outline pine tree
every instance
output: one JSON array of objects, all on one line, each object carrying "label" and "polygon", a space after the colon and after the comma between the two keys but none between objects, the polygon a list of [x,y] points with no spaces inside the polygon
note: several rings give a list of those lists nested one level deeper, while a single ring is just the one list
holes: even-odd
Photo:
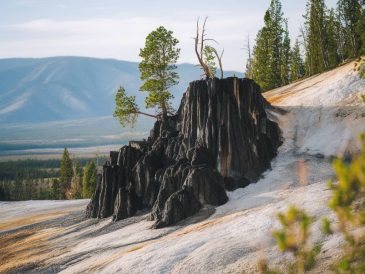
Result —
[{"label": "pine tree", "polygon": [[96,186],[97,174],[97,168],[94,161],[90,161],[90,162],[86,164],[83,177],[83,198],[91,198],[91,197],[93,194]]},{"label": "pine tree", "polygon": [[307,11],[304,17],[306,21],[305,21],[307,37],[306,38],[307,43],[306,47],[307,49],[306,56],[307,70],[307,74],[310,75],[316,74],[324,71],[327,67],[325,57],[325,12],[326,8],[324,0],[309,0],[307,4]]},{"label": "pine tree", "polygon": [[286,42],[284,38],[285,31],[284,27],[286,21],[283,17],[282,7],[279,0],[272,0],[270,5],[264,16],[264,27],[259,32],[256,39],[256,44],[254,48],[253,68],[254,80],[260,85],[263,90],[268,90],[273,88],[280,87],[283,83],[283,77],[287,79],[288,75],[284,70],[288,67],[282,66],[283,55],[282,55],[285,51],[283,50],[284,44],[290,44],[289,36],[287,36]]},{"label": "pine tree", "polygon": [[60,170],[61,195],[63,199],[67,197],[67,191],[69,191],[71,185],[71,181],[73,176],[73,172],[72,161],[68,151],[65,147],[61,161]]},{"label": "pine tree", "polygon": [[60,181],[57,179],[53,179],[52,182],[51,186],[50,195],[51,199],[52,199],[56,200],[61,199],[62,195],[61,194]]},{"label": "pine tree", "polygon": [[361,20],[365,20],[362,17],[363,13],[360,0],[338,0],[337,6],[339,15],[340,17],[341,23],[344,29],[345,39],[345,53],[347,58],[357,57],[361,51],[362,47],[362,41],[361,37],[364,33],[365,29],[360,30],[358,27]]},{"label": "pine tree", "polygon": [[180,50],[176,45],[180,42],[173,36],[173,32],[168,30],[164,27],[160,26],[146,37],[145,46],[140,52],[139,56],[142,58],[139,68],[141,75],[141,80],[145,82],[143,84],[139,90],[148,92],[148,95],[145,101],[146,103],[146,108],[159,108],[164,119],[166,118],[171,108],[170,101],[173,97],[169,90],[173,86],[177,84],[179,77],[176,71],[176,66],[175,64],[179,58]]},{"label": "pine tree", "polygon": [[360,46],[359,55],[365,55],[365,0],[363,0],[361,11],[361,15],[356,25],[356,32],[358,35],[359,36],[361,45]]},{"label": "pine tree", "polygon": [[291,75],[291,81],[295,81],[301,78],[305,75],[305,68],[303,60],[301,55],[300,46],[299,40],[297,39],[293,49],[291,53],[290,67]]},{"label": "pine tree", "polygon": [[257,82],[264,91],[269,90],[272,86],[270,82],[271,78],[270,79],[271,70],[269,64],[270,55],[269,54],[270,50],[269,48],[270,46],[268,36],[268,29],[264,26],[258,33],[256,40],[256,44],[254,47],[253,75],[254,77],[253,79]]},{"label": "pine tree", "polygon": [[22,178],[17,174],[14,181],[14,200],[18,201],[23,200],[24,191],[24,187]]},{"label": "pine tree", "polygon": [[75,199],[80,199],[82,196],[82,179],[83,181],[82,174],[82,169],[80,165],[76,159],[74,159],[73,162],[73,176],[71,180],[70,197],[70,198]]},{"label": "pine tree", "polygon": [[291,43],[288,29],[287,22],[285,22],[285,26],[284,37],[282,46],[281,51],[281,85],[286,85],[290,83],[291,81],[290,65],[291,57]]},{"label": "pine tree", "polygon": [[336,15],[334,9],[330,9],[326,14],[325,27],[325,34],[324,39],[325,47],[325,58],[327,65],[326,69],[327,68],[333,68],[337,66],[340,62],[340,57],[338,53],[339,52],[338,50],[340,46],[338,39],[338,35],[337,30],[339,30],[339,23],[337,20]]},{"label": "pine tree", "polygon": [[253,66],[253,62],[254,62],[252,54],[251,49],[250,37],[248,35],[247,40],[247,44],[244,49],[247,51],[247,60],[246,64],[245,77],[251,79],[255,78],[254,77]]}]

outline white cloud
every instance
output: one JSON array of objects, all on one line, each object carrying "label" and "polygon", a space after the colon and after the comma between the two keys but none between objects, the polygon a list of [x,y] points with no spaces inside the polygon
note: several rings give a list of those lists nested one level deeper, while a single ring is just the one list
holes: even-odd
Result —
[{"label": "white cloud", "polygon": [[[10,27],[15,34],[17,33],[21,39],[14,39],[6,41],[0,41],[0,48],[3,55],[9,55],[25,57],[41,57],[59,55],[68,55],[89,56],[105,58],[114,58],[135,61],[139,60],[138,54],[141,47],[143,47],[145,38],[148,33],[159,25],[163,25],[174,31],[176,37],[180,40],[181,54],[180,62],[196,62],[193,47],[193,39],[196,29],[196,17],[190,14],[190,18],[171,20],[148,17],[138,17],[123,19],[107,19],[103,18],[80,20],[59,20],[39,19],[15,24]],[[234,17],[226,19],[217,19],[209,18],[207,25],[207,34],[219,42],[219,47],[225,47],[224,65],[228,69],[243,70],[245,53],[241,50],[249,30],[255,32],[258,27],[256,15],[242,17]]]}]

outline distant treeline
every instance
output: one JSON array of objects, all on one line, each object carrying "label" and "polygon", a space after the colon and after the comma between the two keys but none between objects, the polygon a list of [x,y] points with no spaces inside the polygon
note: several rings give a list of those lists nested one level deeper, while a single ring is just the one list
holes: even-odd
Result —
[{"label": "distant treeline", "polygon": [[91,158],[78,158],[71,159],[66,148],[65,150],[62,159],[52,159],[44,160],[32,159],[12,161],[0,162],[0,201],[20,200],[59,199],[89,198],[93,193],[97,177],[97,166],[104,164],[107,159],[106,156]]},{"label": "distant treeline", "polygon": [[[0,181],[9,180],[15,180],[16,177],[37,179],[44,178],[52,178],[60,176],[59,167],[60,169],[61,159],[49,159],[45,160],[35,159],[27,159],[25,160],[21,160],[0,162]],[[95,161],[95,163],[100,165],[104,164],[107,158],[106,156],[102,156],[97,158],[76,158],[77,162],[83,167],[91,160]]]}]

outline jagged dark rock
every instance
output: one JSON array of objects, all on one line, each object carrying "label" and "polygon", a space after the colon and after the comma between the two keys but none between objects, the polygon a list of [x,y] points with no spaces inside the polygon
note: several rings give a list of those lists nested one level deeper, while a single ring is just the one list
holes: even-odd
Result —
[{"label": "jagged dark rock", "polygon": [[205,205],[219,206],[227,202],[226,189],[230,191],[257,181],[262,172],[269,168],[271,160],[276,156],[277,149],[281,143],[281,135],[278,125],[268,119],[265,110],[269,103],[261,95],[259,86],[252,80],[234,78],[220,79],[216,78],[192,82],[183,97],[178,113],[164,121],[157,120],[147,141],[132,142],[117,152],[111,152],[110,159],[103,167],[103,173],[90,203],[87,208],[87,217],[102,218],[113,216],[114,221],[133,216],[139,209],[152,209],[149,219],[155,221],[154,227],[158,228],[173,224],[195,214]]}]

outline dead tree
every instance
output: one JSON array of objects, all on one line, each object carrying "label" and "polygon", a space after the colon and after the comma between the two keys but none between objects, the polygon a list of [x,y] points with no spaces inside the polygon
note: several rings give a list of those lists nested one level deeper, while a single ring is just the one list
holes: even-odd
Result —
[{"label": "dead tree", "polygon": [[[195,42],[195,52],[197,56],[200,65],[204,73],[207,78],[214,78],[214,74],[213,76],[209,67],[204,61],[204,49],[206,45],[205,44],[206,41],[212,41],[218,44],[215,40],[210,38],[206,38],[205,27],[207,19],[207,17],[206,17],[203,24],[202,30],[200,32],[199,23],[199,19],[198,17],[197,24],[197,28],[196,37],[194,38]],[[221,72],[221,78],[223,78],[222,55],[223,57],[224,50],[221,51],[223,52],[219,55],[216,49],[212,47],[211,47],[218,61]]]}]

